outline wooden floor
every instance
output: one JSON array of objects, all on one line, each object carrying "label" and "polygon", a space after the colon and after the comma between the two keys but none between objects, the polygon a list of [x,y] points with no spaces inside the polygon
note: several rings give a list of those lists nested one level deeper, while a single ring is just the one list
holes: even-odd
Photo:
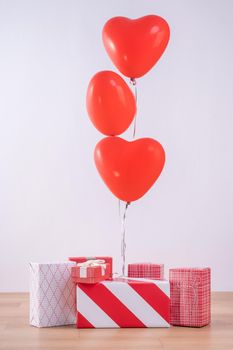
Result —
[{"label": "wooden floor", "polygon": [[20,349],[25,350],[45,349],[48,350],[62,349],[67,350],[75,349],[122,350],[127,350],[138,349],[142,350],[153,349],[169,350],[178,349],[191,350],[195,349],[206,350],[233,350],[233,293],[212,293],[212,322],[209,326],[199,329],[192,328],[174,327],[167,329],[83,329],[79,330],[72,326],[39,329],[28,325],[28,294],[17,293],[0,293],[0,350],[10,350]]}]

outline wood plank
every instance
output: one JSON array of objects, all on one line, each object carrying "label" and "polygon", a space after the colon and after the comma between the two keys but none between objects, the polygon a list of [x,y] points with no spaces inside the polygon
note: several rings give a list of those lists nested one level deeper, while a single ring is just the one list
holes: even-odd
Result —
[{"label": "wood plank", "polygon": [[28,305],[29,297],[27,293],[0,293],[0,350],[17,350],[21,349],[28,350],[56,350],[74,350],[87,350],[91,349],[102,350],[145,350],[177,350],[183,349],[194,350],[198,349],[213,350],[233,350],[233,292],[216,292],[212,294],[212,321],[211,325],[202,328],[174,327],[167,329],[84,329],[77,330],[74,326],[69,326],[39,329],[28,325],[28,315],[29,309]]}]

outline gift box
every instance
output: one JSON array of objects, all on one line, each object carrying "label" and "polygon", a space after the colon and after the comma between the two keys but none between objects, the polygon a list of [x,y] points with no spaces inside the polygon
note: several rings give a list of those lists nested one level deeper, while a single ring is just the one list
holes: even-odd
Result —
[{"label": "gift box", "polygon": [[76,320],[76,295],[75,286],[72,281],[71,276],[71,267],[77,264],[73,262],[64,262],[60,263],[30,263],[30,324],[37,327],[48,327],[75,324]]},{"label": "gift box", "polygon": [[125,277],[123,278],[117,278],[110,280],[106,280],[94,285],[88,284],[77,284],[77,328],[103,328],[154,327],[169,327],[170,309],[170,293],[169,282],[165,281],[141,279],[133,279]]},{"label": "gift box", "polygon": [[130,263],[132,264],[128,264],[128,277],[144,278],[153,279],[164,279],[164,266],[163,264],[145,263]]},{"label": "gift box", "polygon": [[169,274],[169,278],[171,289],[171,324],[179,326],[201,327],[210,323],[210,281],[210,277],[211,273],[210,268],[176,268],[174,269],[170,269]]},{"label": "gift box", "polygon": [[72,279],[74,283],[86,283],[90,284],[97,283],[104,280],[108,278],[110,278],[110,265],[109,263],[105,263],[105,260],[99,260],[101,259],[97,260],[89,260],[85,262],[81,263],[78,263],[77,266],[71,268],[71,273]]},{"label": "gift box", "polygon": [[99,256],[97,257],[69,257],[69,260],[77,263],[81,263],[85,262],[89,260],[104,260],[106,264],[107,262],[109,265],[109,270],[110,268],[109,272],[111,277],[112,275],[112,257],[106,256]]}]

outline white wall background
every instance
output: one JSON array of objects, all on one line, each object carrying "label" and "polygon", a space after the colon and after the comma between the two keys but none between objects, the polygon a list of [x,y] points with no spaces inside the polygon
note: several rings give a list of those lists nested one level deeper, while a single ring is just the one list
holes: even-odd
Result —
[{"label": "white wall background", "polygon": [[[166,167],[161,177],[150,193],[129,208],[127,228],[127,260],[164,262],[167,268],[181,266],[208,266],[212,268],[213,290],[233,290],[232,268],[233,226],[233,139],[232,135],[233,85],[233,40],[232,1],[194,0],[127,0],[25,1],[0,0],[0,220],[0,291],[24,291],[28,289],[28,261],[60,261],[71,255],[87,255],[108,254],[114,257],[116,271],[120,265],[120,231],[117,202],[102,182],[94,167],[92,155],[94,146],[102,137],[90,123],[85,110],[85,91],[90,78],[97,70],[115,69],[104,50],[101,39],[101,31],[104,24],[110,17],[121,15],[134,18],[153,13],[166,17],[171,27],[171,40],[166,52],[154,69],[138,81],[139,96],[138,137],[150,136],[157,139],[164,145],[167,156]],[[122,136],[130,140],[132,130]]]}]

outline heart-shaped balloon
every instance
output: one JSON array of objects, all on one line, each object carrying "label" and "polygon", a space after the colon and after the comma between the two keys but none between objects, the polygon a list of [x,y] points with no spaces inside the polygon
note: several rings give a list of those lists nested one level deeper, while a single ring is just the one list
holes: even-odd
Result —
[{"label": "heart-shaped balloon", "polygon": [[112,136],[121,134],[129,127],[136,113],[136,103],[135,98],[131,90],[122,78],[116,73],[112,71],[101,71],[94,75],[90,82],[87,90],[86,101],[87,110],[90,118],[95,127],[101,132],[106,135]]},{"label": "heart-shaped balloon", "polygon": [[163,168],[165,161],[165,153],[161,144],[152,138],[143,138],[130,142],[118,137],[106,137],[97,144],[94,153],[94,158],[97,169],[100,175],[107,186],[114,195],[121,200],[127,202],[135,201],[144,195],[152,186],[159,176]]},{"label": "heart-shaped balloon", "polygon": [[131,78],[137,78],[142,76],[148,72],[156,63],[163,53],[168,43],[170,35],[170,32],[168,24],[163,18],[155,15],[150,15],[135,19],[131,19],[124,17],[115,17],[107,21],[103,29],[102,37],[105,48],[112,61],[122,74]]}]

